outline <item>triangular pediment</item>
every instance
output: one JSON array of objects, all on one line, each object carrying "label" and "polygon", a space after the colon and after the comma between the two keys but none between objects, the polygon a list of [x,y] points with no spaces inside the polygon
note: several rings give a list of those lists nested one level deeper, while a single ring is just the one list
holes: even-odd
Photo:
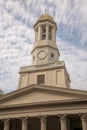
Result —
[{"label": "triangular pediment", "polygon": [[1,106],[17,105],[18,103],[18,105],[27,104],[42,103],[43,101],[43,103],[47,102],[62,101],[76,99],[82,98],[83,97],[87,97],[86,94],[87,96],[87,92],[80,91],[67,89],[60,88],[54,87],[43,85],[33,85],[26,87],[22,89],[18,90],[15,91],[5,95],[0,98],[0,102]]}]

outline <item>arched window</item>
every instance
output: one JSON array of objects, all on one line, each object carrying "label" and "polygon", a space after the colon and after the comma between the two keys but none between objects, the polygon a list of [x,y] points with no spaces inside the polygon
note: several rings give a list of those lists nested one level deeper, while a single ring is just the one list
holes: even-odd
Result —
[{"label": "arched window", "polygon": [[45,40],[46,38],[46,25],[43,25],[42,28],[42,40]]}]

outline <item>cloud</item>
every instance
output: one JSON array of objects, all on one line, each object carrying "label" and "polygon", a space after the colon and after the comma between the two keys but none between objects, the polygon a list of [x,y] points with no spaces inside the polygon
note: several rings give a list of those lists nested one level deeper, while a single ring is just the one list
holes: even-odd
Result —
[{"label": "cloud", "polygon": [[87,82],[87,67],[86,69],[87,63],[87,51],[82,50],[84,49],[79,48],[74,45],[69,44],[66,42],[62,41],[59,39],[58,38],[58,43],[59,49],[61,53],[60,60],[64,60],[67,68],[70,75],[71,81],[71,88],[78,89],[80,89],[87,90],[86,86]]},{"label": "cloud", "polygon": [[86,9],[87,11],[86,5],[87,7],[87,1],[85,0],[79,1],[81,0],[68,0],[67,3],[66,8],[64,14],[60,23],[60,37],[69,42],[73,42],[71,43],[74,44],[78,46],[85,49],[86,48],[87,50],[87,34],[86,36],[87,32],[87,22],[86,11],[87,13]]},{"label": "cloud", "polygon": [[56,0],[58,1],[52,0],[41,0],[43,1],[31,0],[10,0],[8,1],[4,0],[0,0],[0,88],[1,88],[6,92],[12,91],[13,90],[17,88],[18,80],[18,75],[19,67],[22,66],[27,66],[31,64],[31,53],[32,47],[34,43],[34,33],[33,26],[37,20],[40,15],[44,12],[44,8],[47,8],[47,13],[54,17],[55,21],[56,21],[58,26],[57,39],[58,48],[59,48],[61,56],[60,59],[65,61],[66,65],[71,77],[72,82],[71,86],[73,87],[71,88],[85,89],[87,90],[86,86],[87,82],[87,75],[86,77],[87,71],[87,51],[87,18],[86,14],[87,10],[86,6],[87,4],[86,0]]}]

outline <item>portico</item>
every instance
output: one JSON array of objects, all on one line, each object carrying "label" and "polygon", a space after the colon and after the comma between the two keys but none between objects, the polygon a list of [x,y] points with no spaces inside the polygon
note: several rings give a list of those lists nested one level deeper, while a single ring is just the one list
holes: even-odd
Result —
[{"label": "portico", "polygon": [[0,120],[0,130],[16,130],[14,129],[19,130],[30,130],[28,129],[35,130],[54,130],[52,129],[59,130],[87,130],[86,126],[87,127],[86,113],[85,115],[84,113],[84,118],[82,121],[83,115],[80,116],[79,114],[77,115],[68,115],[62,114],[64,115],[60,115],[48,116],[43,115],[36,117],[26,117],[14,118],[16,119],[12,118],[8,119]]},{"label": "portico", "polygon": [[[54,130],[52,129],[59,130],[87,130],[87,113],[86,115],[87,108],[86,110],[87,107],[85,98],[87,98],[87,93],[86,93],[83,91],[77,90],[79,91],[68,89],[63,89],[55,87],[51,87],[42,85],[32,85],[32,86],[17,90],[0,98],[0,130],[30,130],[28,129],[37,130]],[[83,97],[83,98],[79,100],[79,97]],[[21,101],[19,100],[22,99]]]}]

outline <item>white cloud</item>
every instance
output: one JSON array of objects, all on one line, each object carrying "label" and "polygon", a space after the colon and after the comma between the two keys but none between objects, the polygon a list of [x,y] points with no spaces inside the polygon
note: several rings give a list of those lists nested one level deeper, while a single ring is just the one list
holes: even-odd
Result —
[{"label": "white cloud", "polygon": [[86,68],[87,64],[87,51],[85,51],[79,48],[74,45],[70,45],[66,42],[60,41],[60,40],[59,38],[58,44],[60,49],[61,55],[60,59],[65,61],[66,65],[70,75],[71,79],[71,87],[75,89],[80,89],[87,90],[86,86],[87,82],[87,66]]}]

